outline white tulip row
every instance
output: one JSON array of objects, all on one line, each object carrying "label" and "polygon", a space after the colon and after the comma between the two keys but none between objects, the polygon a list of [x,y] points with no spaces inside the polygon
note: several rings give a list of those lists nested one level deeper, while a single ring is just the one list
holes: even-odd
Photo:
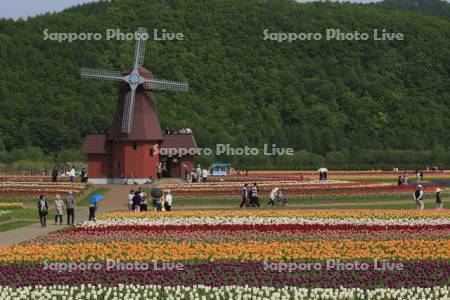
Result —
[{"label": "white tulip row", "polygon": [[208,225],[239,224],[312,224],[337,225],[343,225],[347,224],[358,225],[367,225],[371,226],[376,225],[386,226],[401,225],[411,226],[418,225],[446,225],[450,224],[450,218],[440,218],[394,219],[360,218],[313,218],[291,217],[260,217],[254,216],[248,217],[245,216],[241,217],[191,217],[187,218],[179,217],[149,218],[144,217],[130,218],[99,219],[96,221],[86,221],[81,224],[81,227],[99,227],[123,225],[150,225],[154,226],[169,225],[199,225],[204,224]]},{"label": "white tulip row", "polygon": [[219,299],[236,299],[240,300],[253,299],[262,300],[287,299],[334,299],[363,300],[374,299],[378,300],[387,299],[409,299],[440,300],[449,299],[449,287],[416,288],[402,288],[398,289],[382,288],[367,290],[356,288],[340,288],[336,289],[326,288],[319,288],[309,289],[297,287],[286,287],[282,288],[266,287],[231,286],[212,287],[199,285],[195,286],[180,286],[172,287],[156,285],[121,285],[110,287],[99,285],[87,285],[73,286],[65,285],[43,286],[39,285],[16,288],[5,286],[0,286],[0,299],[9,300],[47,299],[51,300],[70,299],[109,299],[113,300],[126,299],[171,299],[175,300],[182,299],[196,300]]}]

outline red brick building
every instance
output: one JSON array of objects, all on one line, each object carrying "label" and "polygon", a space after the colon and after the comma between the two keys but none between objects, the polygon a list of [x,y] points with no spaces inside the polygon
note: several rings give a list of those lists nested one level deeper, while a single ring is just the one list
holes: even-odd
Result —
[{"label": "red brick building", "polygon": [[[124,102],[125,96],[129,91],[129,85],[122,81],[119,85],[119,98],[111,130],[106,134],[91,134],[86,137],[81,151],[87,155],[88,173],[89,181],[96,183],[121,183],[128,178],[141,184],[146,182],[151,178],[157,178],[156,170],[159,162],[165,163],[167,170],[166,176],[173,177],[184,177],[184,171],[183,164],[187,164],[190,170],[192,166],[193,153],[198,148],[193,134],[162,134],[154,102],[154,92],[149,86],[141,85],[136,89],[134,112],[132,122],[132,130],[128,133],[123,133],[121,129],[122,119],[124,115]],[[160,155],[162,149],[179,149],[181,153],[191,153],[183,156]],[[141,66],[138,71],[142,77],[153,78],[152,73]],[[127,71],[122,73],[126,75]]]}]

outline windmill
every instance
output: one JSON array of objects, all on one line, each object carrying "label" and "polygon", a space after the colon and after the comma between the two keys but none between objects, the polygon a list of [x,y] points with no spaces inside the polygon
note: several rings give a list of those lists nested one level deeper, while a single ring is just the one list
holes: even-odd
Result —
[{"label": "windmill", "polygon": [[82,68],[81,73],[82,78],[88,78],[118,82],[118,100],[112,126],[107,134],[90,134],[86,137],[81,151],[87,155],[89,180],[95,183],[123,183],[125,178],[135,178],[137,183],[146,183],[150,177],[156,177],[156,166],[162,161],[170,167],[170,175],[176,177],[181,177],[183,173],[183,164],[192,165],[192,156],[187,155],[179,159],[173,160],[166,156],[160,156],[157,150],[161,148],[168,148],[189,149],[197,147],[193,134],[173,136],[162,133],[155,106],[154,91],[163,90],[178,92],[188,92],[188,84],[182,82],[154,79],[152,72],[143,67],[147,33],[146,28],[138,28],[135,35],[137,39],[134,54],[133,64],[131,68],[121,71],[113,71],[98,69]]},{"label": "windmill", "polygon": [[134,60],[131,73],[124,75],[122,72],[99,69],[87,68],[81,68],[81,76],[85,78],[90,78],[102,80],[122,81],[128,84],[130,90],[126,95],[124,101],[123,113],[121,125],[121,133],[128,134],[131,132],[132,128],[134,113],[136,90],[140,85],[144,85],[147,89],[154,90],[165,90],[179,92],[188,92],[188,84],[184,82],[153,79],[149,79],[142,76],[139,69],[141,68],[144,62],[146,42],[148,36],[146,28],[140,27],[136,33],[137,37],[134,56]]}]

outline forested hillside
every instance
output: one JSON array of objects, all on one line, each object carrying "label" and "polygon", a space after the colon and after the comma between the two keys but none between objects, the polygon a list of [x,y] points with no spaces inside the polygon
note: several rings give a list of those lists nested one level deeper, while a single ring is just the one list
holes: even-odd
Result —
[{"label": "forested hillside", "polygon": [[[41,159],[39,147],[50,158],[64,151],[75,157],[84,137],[89,132],[101,132],[110,126],[117,98],[115,83],[83,79],[79,76],[81,67],[98,67],[114,70],[126,69],[132,62],[134,41],[77,41],[70,43],[45,40],[43,32],[104,32],[108,28],[119,28],[124,32],[132,32],[139,26],[184,33],[184,41],[151,41],[147,44],[146,67],[152,70],[157,78],[187,81],[191,90],[188,94],[159,92],[156,97],[162,127],[192,127],[200,147],[213,147],[217,143],[257,147],[269,142],[299,150],[298,156],[323,157],[339,163],[358,162],[430,162],[450,160],[446,151],[450,145],[450,22],[443,18],[361,4],[315,3],[299,3],[283,0],[197,0],[121,0],[78,6],[60,13],[41,16],[24,21],[0,20],[0,159],[6,162],[19,159]],[[264,39],[263,31],[267,28],[271,32],[324,32],[328,28],[338,28],[344,31],[372,32],[376,28],[405,34],[404,41],[308,41],[278,42]]]},{"label": "forested hillside", "polygon": [[450,18],[450,3],[445,0],[385,0],[376,4],[389,9],[398,9],[415,11],[427,14],[444,17],[446,18]]}]

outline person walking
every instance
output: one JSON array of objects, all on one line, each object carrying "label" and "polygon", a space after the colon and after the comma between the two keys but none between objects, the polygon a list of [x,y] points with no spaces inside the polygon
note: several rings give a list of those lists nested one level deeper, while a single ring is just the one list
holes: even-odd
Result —
[{"label": "person walking", "polygon": [[196,169],[196,174],[197,180],[199,183],[202,179],[202,170],[200,165],[199,163]]},{"label": "person walking", "polygon": [[128,206],[129,210],[133,210],[133,203],[134,191],[133,189],[131,190],[130,191],[128,195]]},{"label": "person walking", "polygon": [[170,191],[171,190],[167,190],[166,197],[165,195],[164,207],[166,211],[171,211],[172,203],[172,195]]},{"label": "person walking", "polygon": [[268,206],[270,205],[274,206],[276,202],[278,194],[278,190],[279,190],[276,186],[271,192],[269,196],[270,200],[267,204]]},{"label": "person walking", "polygon": [[59,195],[56,195],[56,200],[54,201],[55,217],[55,225],[57,225],[57,221],[59,217],[59,224],[62,225],[62,219],[64,204]]},{"label": "person walking", "polygon": [[252,193],[251,198],[251,206],[253,207],[255,206],[260,207],[259,199],[258,194],[258,188],[257,183],[254,183],[251,193]]},{"label": "person walking", "polygon": [[162,210],[161,199],[162,198],[155,198],[157,197],[153,198],[152,202],[154,206],[154,210],[156,211],[160,211]]},{"label": "person walking", "polygon": [[408,183],[408,176],[406,171],[404,171],[402,179],[403,185],[407,185]]},{"label": "person walking", "polygon": [[159,163],[158,162],[156,170],[157,174],[157,178],[159,181],[162,177],[162,165],[163,164]]},{"label": "person walking", "polygon": [[198,181],[197,172],[194,170],[192,170],[191,175],[191,182],[196,182]]},{"label": "person walking", "polygon": [[52,182],[57,182],[58,174],[58,169],[55,167],[57,166],[55,166],[52,171]]},{"label": "person walking", "polygon": [[418,210],[422,210],[424,209],[423,196],[423,189],[422,185],[418,185],[416,190],[414,194],[414,198],[416,203],[416,209]]},{"label": "person walking", "polygon": [[38,203],[38,211],[41,225],[42,229],[44,227],[46,227],[46,220],[48,213],[48,204],[46,200],[45,199],[44,195],[40,195]]},{"label": "person walking", "polygon": [[89,221],[93,220],[94,222],[96,219],[97,204],[96,202],[92,203],[92,201],[89,206]]},{"label": "person walking", "polygon": [[80,175],[80,179],[82,183],[87,182],[87,172],[85,168],[82,168]]},{"label": "person walking", "polygon": [[67,225],[75,224],[74,223],[74,197],[72,192],[69,192],[66,197],[66,205],[67,221]]},{"label": "person walking", "polygon": [[247,207],[249,206],[249,194],[248,185],[249,184],[245,183],[242,192],[242,201],[240,205],[241,209],[244,205]]},{"label": "person walking", "polygon": [[442,210],[443,208],[443,204],[442,199],[440,193],[442,190],[440,188],[436,188],[435,198],[436,204],[436,209],[438,210]]},{"label": "person walking", "polygon": [[186,163],[184,163],[183,166],[185,181],[187,181],[188,183],[189,179],[190,171]]},{"label": "person walking", "polygon": [[72,166],[71,170],[69,172],[69,181],[71,182],[75,182],[76,176],[75,166]]},{"label": "person walking", "polygon": [[168,169],[167,164],[165,161],[162,166],[162,176],[163,178],[168,177]]},{"label": "person walking", "polygon": [[140,191],[139,197],[140,195],[140,202],[139,207],[140,205],[140,211],[147,211],[148,205],[147,206],[147,201],[146,199],[147,195],[140,187],[139,191]]},{"label": "person walking", "polygon": [[207,169],[203,169],[202,172],[202,180],[203,182],[207,182],[208,172],[208,170]]}]

